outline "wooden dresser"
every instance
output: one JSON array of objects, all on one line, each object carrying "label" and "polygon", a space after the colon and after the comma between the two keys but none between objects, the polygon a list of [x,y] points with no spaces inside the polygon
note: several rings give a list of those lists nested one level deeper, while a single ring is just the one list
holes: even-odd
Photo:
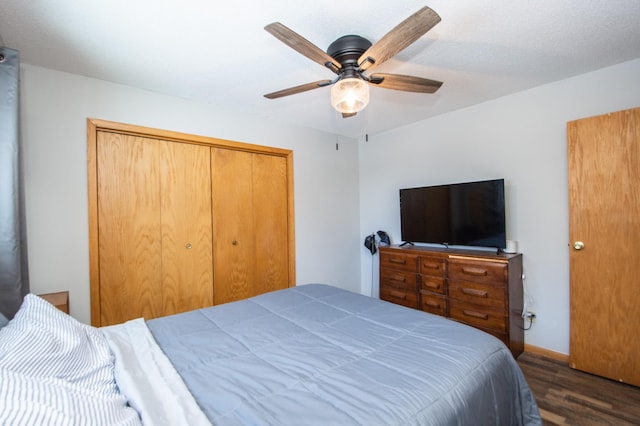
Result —
[{"label": "wooden dresser", "polygon": [[380,247],[380,299],[450,318],[480,329],[497,337],[509,347],[514,357],[520,356],[524,348],[524,322],[521,316],[523,305],[522,268],[522,254],[497,254],[492,252],[428,247],[391,247]]}]

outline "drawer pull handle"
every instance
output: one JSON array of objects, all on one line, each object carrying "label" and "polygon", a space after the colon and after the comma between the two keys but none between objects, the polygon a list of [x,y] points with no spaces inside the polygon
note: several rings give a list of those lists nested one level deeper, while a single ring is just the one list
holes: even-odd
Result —
[{"label": "drawer pull handle", "polygon": [[432,282],[423,282],[424,286],[428,288],[438,290],[440,289],[440,285]]},{"label": "drawer pull handle", "polygon": [[476,276],[487,276],[487,270],[485,269],[470,267],[463,267],[462,270],[463,273]]},{"label": "drawer pull handle", "polygon": [[473,311],[465,310],[463,310],[463,314],[467,316],[476,318],[484,320],[488,320],[488,314],[484,314]]},{"label": "drawer pull handle", "polygon": [[406,263],[406,259],[389,258],[388,262],[391,263],[405,265]]},{"label": "drawer pull handle", "polygon": [[406,300],[406,293],[397,292],[397,291],[390,290],[389,292],[391,296],[397,299],[404,300]]},{"label": "drawer pull handle", "polygon": [[405,283],[406,281],[406,276],[400,275],[394,275],[390,277],[390,280],[394,281],[399,282]]},{"label": "drawer pull handle", "polygon": [[439,303],[432,301],[428,300],[430,301],[425,301],[422,303],[430,307],[440,309],[440,303]]},{"label": "drawer pull handle", "polygon": [[475,289],[467,288],[462,288],[462,293],[468,295],[486,298],[488,297],[488,295],[487,291]]},{"label": "drawer pull handle", "polygon": [[436,263],[423,263],[422,265],[424,269],[440,270],[440,264]]}]

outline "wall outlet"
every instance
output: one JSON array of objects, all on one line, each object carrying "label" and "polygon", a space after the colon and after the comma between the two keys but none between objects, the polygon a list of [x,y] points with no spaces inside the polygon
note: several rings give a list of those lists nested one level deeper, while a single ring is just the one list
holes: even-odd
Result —
[{"label": "wall outlet", "polygon": [[536,318],[536,313],[532,311],[529,311],[525,312],[524,318],[532,323],[534,323]]}]

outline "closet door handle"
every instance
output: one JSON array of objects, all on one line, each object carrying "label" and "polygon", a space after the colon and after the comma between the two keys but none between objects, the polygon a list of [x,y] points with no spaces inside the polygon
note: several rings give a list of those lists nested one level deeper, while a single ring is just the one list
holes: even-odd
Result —
[{"label": "closet door handle", "polygon": [[237,244],[238,246],[238,241],[234,239],[232,242],[232,245],[236,246]]}]

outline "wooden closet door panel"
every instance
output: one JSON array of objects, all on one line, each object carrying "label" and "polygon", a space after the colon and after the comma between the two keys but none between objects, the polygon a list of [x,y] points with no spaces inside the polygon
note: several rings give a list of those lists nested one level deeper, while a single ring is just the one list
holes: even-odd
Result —
[{"label": "wooden closet door panel", "polygon": [[219,304],[247,298],[254,295],[254,257],[255,253],[252,204],[252,153],[235,150],[211,148],[211,158],[213,221],[214,303]]},{"label": "wooden closet door panel", "polygon": [[254,289],[256,294],[287,288],[289,284],[288,269],[289,252],[288,247],[288,198],[287,165],[285,158],[271,155],[253,154],[253,201],[254,209],[253,225],[255,232],[256,257],[255,261],[256,271]]},{"label": "wooden closet door panel", "polygon": [[158,171],[159,153],[155,142],[142,138],[117,133],[99,132],[97,142],[98,232],[99,238],[100,310],[100,325],[104,326],[118,323],[142,316],[152,318],[160,315],[162,311],[162,300],[160,288],[162,259],[160,211],[160,180]]},{"label": "wooden closet door panel", "polygon": [[158,141],[161,159],[160,173],[161,179],[162,264],[163,315],[168,315],[213,305],[213,280],[210,152],[209,147],[175,142]]},{"label": "wooden closet door panel", "polygon": [[[637,256],[640,249],[640,138],[640,108],[568,122],[568,141],[570,228],[570,367],[640,386],[640,341],[635,321],[640,315],[640,294],[637,283],[640,272]],[[579,240],[585,247],[577,250],[573,246]]]}]

